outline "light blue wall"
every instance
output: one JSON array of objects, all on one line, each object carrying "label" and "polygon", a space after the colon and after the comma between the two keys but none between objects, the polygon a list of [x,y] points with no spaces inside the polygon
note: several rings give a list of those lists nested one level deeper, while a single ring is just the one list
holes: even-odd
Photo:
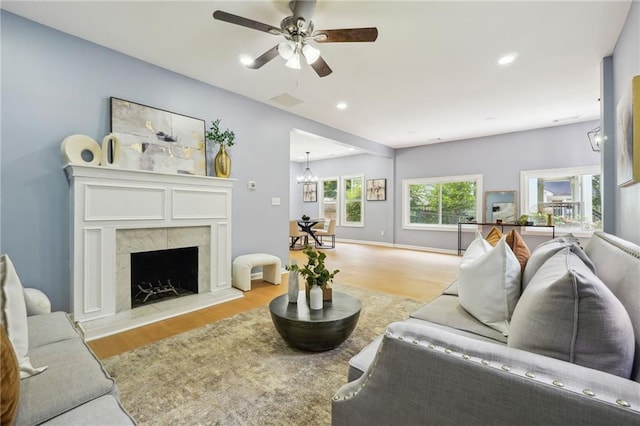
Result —
[{"label": "light blue wall", "polygon": [[[515,190],[520,198],[520,171],[592,165],[600,164],[600,155],[592,150],[586,134],[599,123],[591,121],[582,123],[486,137],[397,150],[395,166],[395,191],[397,195],[395,203],[395,240],[396,244],[453,250],[457,248],[457,232],[447,231],[419,231],[402,229],[402,179],[478,174],[483,174],[483,191]],[[528,237],[527,243],[534,247],[540,241]]]},{"label": "light blue wall", "polygon": [[[364,215],[365,223],[364,227],[357,227],[337,226],[335,236],[339,239],[356,240],[380,243],[393,243],[393,207],[394,199],[393,170],[394,163],[393,159],[378,155],[361,154],[333,159],[310,162],[310,169],[318,179],[357,175],[363,175],[365,180],[387,178],[387,201],[364,201]],[[319,203],[302,203],[302,188],[294,182],[291,192],[299,194],[300,203],[292,208],[292,218],[296,218],[303,214],[307,214],[312,217],[321,215]],[[304,171],[303,165],[297,173]]]},{"label": "light blue wall", "polygon": [[297,184],[296,177],[301,175],[304,171],[305,167],[303,163],[295,162],[291,161],[290,164],[289,196],[290,197],[289,208],[289,219],[298,219],[302,214],[302,205],[303,201],[301,185]]},{"label": "light blue wall", "polygon": [[[617,42],[613,55],[613,92],[604,92],[602,98],[613,97],[613,103],[616,107],[624,92],[630,88],[630,83],[633,76],[640,75],[640,1],[637,0],[633,2],[625,24]],[[615,190],[616,213],[615,234],[640,245],[640,226],[638,225],[640,218],[640,183],[636,183],[630,186],[619,188],[611,182],[611,186],[607,186],[605,190]],[[616,129],[615,138],[619,137],[614,121],[613,123],[606,123],[609,127]],[[609,164],[616,165],[615,161],[611,160]],[[614,110],[610,117],[615,117],[615,110]]]},{"label": "light blue wall", "polygon": [[[285,112],[169,71],[2,11],[1,16],[2,103],[1,156],[1,249],[11,256],[25,285],[37,287],[49,295],[55,309],[69,309],[69,189],[62,170],[63,162],[59,148],[61,141],[71,134],[85,134],[99,140],[110,131],[109,97],[113,96],[210,121],[221,117],[223,126],[236,131],[237,144],[229,150],[232,160],[232,178],[237,180],[233,193],[233,256],[251,252],[266,252],[276,254],[285,265],[288,261],[287,235],[288,231],[290,175],[289,152],[289,133],[295,128],[354,145],[381,155],[393,156],[390,148]],[[250,179],[257,182],[257,190],[249,190],[246,185]],[[271,197],[281,197],[281,206],[271,206]]]}]

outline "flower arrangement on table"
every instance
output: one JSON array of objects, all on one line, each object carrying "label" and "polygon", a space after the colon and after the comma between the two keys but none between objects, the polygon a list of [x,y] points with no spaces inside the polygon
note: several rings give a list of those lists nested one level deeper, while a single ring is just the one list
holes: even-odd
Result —
[{"label": "flower arrangement on table", "polygon": [[340,269],[336,269],[331,272],[326,268],[324,263],[327,255],[323,252],[314,251],[311,246],[307,245],[302,252],[307,256],[307,263],[301,267],[298,265],[287,265],[286,270],[298,273],[305,278],[307,297],[312,286],[317,284],[323,291],[323,298],[326,302],[332,299],[332,290],[329,285]]}]

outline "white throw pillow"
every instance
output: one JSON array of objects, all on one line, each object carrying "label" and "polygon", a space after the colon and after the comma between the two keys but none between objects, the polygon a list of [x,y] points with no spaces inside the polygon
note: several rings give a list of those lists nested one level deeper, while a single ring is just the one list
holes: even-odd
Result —
[{"label": "white throw pillow", "polygon": [[477,237],[469,247],[475,246],[467,258],[468,249],[462,260],[459,271],[458,282],[460,303],[467,312],[486,325],[499,331],[507,337],[510,318],[520,295],[521,265],[512,250],[506,243],[506,237],[502,237],[495,247],[487,247],[479,242]]},{"label": "white throw pillow", "polygon": [[472,261],[481,256],[487,252],[493,249],[493,246],[485,240],[480,232],[476,230],[475,235],[475,239],[470,243],[468,247],[465,251],[461,263],[461,265]]},{"label": "white throw pillow", "polygon": [[37,369],[32,366],[27,355],[29,344],[27,313],[23,291],[23,287],[11,261],[7,254],[0,256],[0,308],[0,324],[4,325],[7,331],[8,336],[13,346],[20,365],[20,374],[21,378],[26,378],[43,371],[46,367]]}]

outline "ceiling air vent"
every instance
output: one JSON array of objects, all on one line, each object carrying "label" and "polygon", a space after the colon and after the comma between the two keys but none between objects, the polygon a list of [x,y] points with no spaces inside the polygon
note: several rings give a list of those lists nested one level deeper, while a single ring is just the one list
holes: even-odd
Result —
[{"label": "ceiling air vent", "polygon": [[269,99],[273,102],[279,105],[287,107],[292,107],[304,103],[304,101],[293,96],[287,93],[282,94]]}]

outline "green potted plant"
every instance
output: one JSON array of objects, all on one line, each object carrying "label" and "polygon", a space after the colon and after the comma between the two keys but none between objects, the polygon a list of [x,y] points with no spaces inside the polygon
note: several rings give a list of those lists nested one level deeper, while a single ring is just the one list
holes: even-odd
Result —
[{"label": "green potted plant", "polygon": [[307,256],[307,263],[301,267],[296,264],[286,266],[286,270],[298,273],[305,278],[307,299],[309,296],[309,291],[313,285],[317,285],[323,290],[323,301],[331,301],[332,297],[332,290],[329,284],[340,270],[336,269],[331,272],[326,268],[324,262],[326,258],[326,253],[315,251],[311,246],[307,245],[302,252]]},{"label": "green potted plant", "polygon": [[213,162],[216,176],[219,177],[228,178],[230,174],[231,161],[225,147],[229,147],[234,146],[235,134],[232,130],[226,129],[223,132],[220,128],[220,119],[210,122],[213,124],[205,134],[205,140],[211,142],[220,146],[219,150]]}]

